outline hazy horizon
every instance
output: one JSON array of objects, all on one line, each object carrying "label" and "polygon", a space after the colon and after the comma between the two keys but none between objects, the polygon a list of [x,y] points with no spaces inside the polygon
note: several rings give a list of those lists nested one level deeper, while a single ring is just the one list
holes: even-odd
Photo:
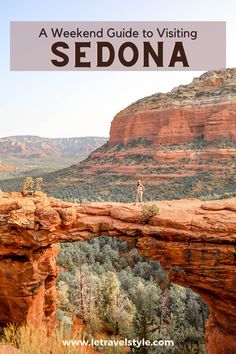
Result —
[{"label": "hazy horizon", "polygon": [[96,136],[92,135],[82,136],[73,136],[69,137],[59,136],[55,137],[47,136],[42,136],[31,134],[20,134],[16,135],[2,136],[0,134],[0,139],[4,139],[18,137],[36,137],[44,139],[69,139],[86,138],[102,138],[109,139],[109,136]]}]

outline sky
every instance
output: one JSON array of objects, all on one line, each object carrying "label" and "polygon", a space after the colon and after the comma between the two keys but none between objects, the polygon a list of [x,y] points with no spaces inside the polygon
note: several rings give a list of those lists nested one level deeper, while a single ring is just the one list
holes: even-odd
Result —
[{"label": "sky", "polygon": [[16,135],[37,135],[47,137],[104,136],[109,136],[110,125],[115,114],[136,100],[157,92],[167,92],[177,85],[190,83],[194,77],[199,76],[202,72],[193,71],[159,72],[40,72],[10,72],[10,21],[133,21],[227,21],[227,67],[236,67],[236,47],[235,43],[236,33],[236,0],[171,0],[167,1],[159,0],[121,0],[117,1],[105,0],[92,0],[88,1],[74,0],[42,0],[38,1],[26,0],[1,0],[0,7],[0,112],[1,124],[0,133],[1,137]]}]

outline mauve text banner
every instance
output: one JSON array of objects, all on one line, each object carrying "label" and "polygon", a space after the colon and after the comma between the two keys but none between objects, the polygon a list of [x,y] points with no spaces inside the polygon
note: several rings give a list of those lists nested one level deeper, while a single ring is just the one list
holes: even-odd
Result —
[{"label": "mauve text banner", "polygon": [[10,66],[12,71],[128,71],[189,70],[196,70],[200,71],[222,69],[226,67],[226,22],[96,22],[37,22],[11,22],[11,61]]}]

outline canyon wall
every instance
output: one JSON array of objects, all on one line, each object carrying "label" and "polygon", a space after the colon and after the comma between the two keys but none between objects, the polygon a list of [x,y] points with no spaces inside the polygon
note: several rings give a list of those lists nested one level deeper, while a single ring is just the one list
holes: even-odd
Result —
[{"label": "canyon wall", "polygon": [[39,325],[44,321],[51,330],[55,324],[56,300],[55,283],[58,271],[56,264],[56,258],[58,250],[57,242],[65,242],[84,241],[100,235],[105,235],[127,241],[143,255],[160,262],[167,271],[171,281],[190,288],[197,292],[210,307],[211,313],[206,326],[206,346],[208,354],[236,353],[236,298],[235,249],[236,223],[236,198],[205,202],[195,199],[156,202],[159,213],[145,221],[140,207],[129,204],[109,203],[100,203],[76,204],[66,203],[38,192],[34,197],[22,197],[21,193],[3,194],[0,204],[0,323],[5,324],[13,321],[19,323],[26,321],[33,325]]},{"label": "canyon wall", "polygon": [[227,70],[208,72],[193,80],[191,84],[177,87],[170,92],[163,94],[159,93],[142,99],[131,105],[116,115],[111,124],[110,137],[109,142],[91,153],[88,158],[64,170],[51,174],[46,181],[47,191],[54,195],[62,197],[64,192],[68,196],[82,200],[93,200],[97,197],[101,200],[130,202],[134,199],[133,192],[135,181],[141,179],[146,188],[145,193],[145,200],[174,199],[207,195],[215,197],[234,193],[236,157],[236,69],[225,69]]},{"label": "canyon wall", "polygon": [[224,138],[236,139],[236,69],[228,69],[220,71],[210,71],[193,80],[192,84],[179,86],[168,93],[158,93],[148,97],[143,98],[127,107],[115,116],[111,124],[109,145],[126,144],[134,140],[139,139],[144,137],[156,144],[181,144],[193,141],[197,138],[200,137],[207,141],[211,141]]}]

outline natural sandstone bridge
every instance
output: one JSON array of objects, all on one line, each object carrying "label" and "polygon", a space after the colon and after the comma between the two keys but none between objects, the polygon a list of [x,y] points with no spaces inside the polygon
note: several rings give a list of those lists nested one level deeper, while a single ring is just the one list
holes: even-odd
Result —
[{"label": "natural sandstone bridge", "polygon": [[190,288],[197,292],[210,307],[211,314],[206,327],[206,346],[208,354],[232,354],[236,352],[236,276],[234,272],[235,260],[236,214],[236,198],[218,201],[203,202],[195,199],[175,201],[158,202],[159,212],[144,225],[141,221],[141,209],[129,204],[107,203],[93,203],[82,205],[67,203],[46,196],[42,193],[37,193],[35,197],[22,197],[21,193],[6,194],[2,196],[0,203],[0,323],[14,322],[21,323],[25,321],[33,325],[39,325],[44,322],[51,327],[55,319],[56,305],[56,291],[55,284],[58,272],[56,264],[56,258],[59,246],[54,243],[63,242],[84,241],[100,235],[115,237],[130,243],[138,250],[140,254],[159,261],[168,272],[171,281]]}]

